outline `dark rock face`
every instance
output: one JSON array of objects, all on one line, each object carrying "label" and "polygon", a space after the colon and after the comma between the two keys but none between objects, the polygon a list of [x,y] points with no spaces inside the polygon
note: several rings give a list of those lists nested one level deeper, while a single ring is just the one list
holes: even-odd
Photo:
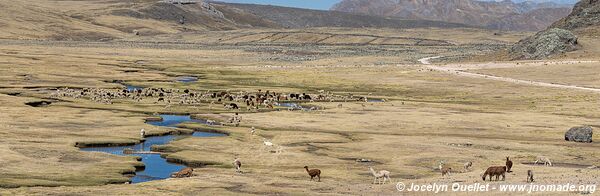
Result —
[{"label": "dark rock face", "polygon": [[576,50],[578,42],[577,41],[578,38],[571,32],[563,29],[555,28],[540,32],[533,36],[526,39],[522,40],[515,45],[510,49],[510,53],[513,59],[541,59],[553,56],[554,55]]},{"label": "dark rock face", "polygon": [[581,127],[574,127],[568,130],[565,134],[565,140],[568,141],[591,143],[592,142],[593,130],[590,126],[585,126]]},{"label": "dark rock face", "polygon": [[550,27],[555,28],[560,28],[572,30],[580,28],[583,28],[591,26],[595,26],[600,25],[600,0],[582,0],[576,4],[571,14],[565,18],[557,22]]}]

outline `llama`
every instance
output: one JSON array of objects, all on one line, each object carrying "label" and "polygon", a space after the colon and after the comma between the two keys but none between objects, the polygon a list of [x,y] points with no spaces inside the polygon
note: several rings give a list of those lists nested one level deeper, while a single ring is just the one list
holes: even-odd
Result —
[{"label": "llama", "polygon": [[318,178],[318,182],[320,182],[320,178],[321,170],[317,169],[311,169],[309,170],[308,166],[304,166],[304,167],[308,174],[311,178],[311,182],[315,176],[316,177]]},{"label": "llama", "polygon": [[507,158],[506,156],[506,164],[505,164],[507,168],[507,171],[505,172],[510,173],[512,172],[511,169],[513,165],[513,163],[508,156]]},{"label": "llama", "polygon": [[543,163],[546,167],[546,165],[551,166],[552,166],[552,164],[549,158],[548,158],[544,156],[538,156],[536,162],[535,160],[534,164]]},{"label": "llama", "polygon": [[141,138],[144,138],[146,133],[144,129],[142,128],[140,131]]},{"label": "llama", "polygon": [[485,182],[486,177],[489,176],[490,181],[492,181],[492,177],[496,176],[496,181],[498,181],[500,176],[502,176],[502,181],[504,181],[505,180],[506,166],[491,166],[486,170],[482,176],[482,178]]},{"label": "llama", "polygon": [[464,169],[468,171],[471,166],[472,168],[472,164],[474,164],[470,161],[466,162],[464,165]]},{"label": "llama", "polygon": [[238,159],[240,158],[235,158],[234,162],[233,163],[236,169],[237,174],[238,173],[242,173],[241,169],[241,165],[242,165],[240,160]]},{"label": "llama", "polygon": [[527,182],[530,183],[534,182],[534,175],[532,170],[528,170],[527,173]]},{"label": "llama", "polygon": [[[371,167],[369,167],[369,169],[371,173],[374,177],[374,181],[373,183],[374,185],[377,181],[379,185],[380,184],[385,184],[386,180],[389,180],[391,183],[390,172],[386,170],[380,170],[379,172],[375,172],[375,170]],[[380,179],[383,178],[383,183],[381,183]]]}]

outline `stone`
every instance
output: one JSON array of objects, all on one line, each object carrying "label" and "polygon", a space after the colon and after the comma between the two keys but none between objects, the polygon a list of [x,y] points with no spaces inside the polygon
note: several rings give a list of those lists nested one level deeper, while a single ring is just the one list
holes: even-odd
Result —
[{"label": "stone", "polygon": [[591,143],[593,135],[593,131],[592,127],[588,126],[583,126],[581,127],[574,127],[568,130],[565,134],[565,140],[568,141]]}]

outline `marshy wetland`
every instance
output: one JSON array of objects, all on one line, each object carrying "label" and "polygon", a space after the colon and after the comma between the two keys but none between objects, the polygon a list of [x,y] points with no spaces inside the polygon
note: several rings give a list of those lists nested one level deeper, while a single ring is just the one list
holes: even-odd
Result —
[{"label": "marshy wetland", "polygon": [[[525,80],[559,83],[597,88],[599,69],[593,69],[600,59],[575,53],[556,59],[548,67],[533,61],[477,63],[467,57],[496,49],[517,41],[525,35],[519,33],[494,36],[488,30],[456,29],[451,32],[438,29],[402,30],[403,35],[452,44],[419,46],[402,44],[393,45],[355,44],[357,40],[332,40],[339,44],[305,45],[292,43],[260,44],[198,45],[204,40],[219,36],[209,33],[204,37],[188,37],[190,43],[166,43],[141,40],[102,42],[0,41],[0,129],[1,143],[0,194],[15,195],[34,194],[183,195],[187,194],[248,195],[298,194],[302,195],[375,194],[387,195],[398,194],[394,183],[375,185],[368,167],[390,171],[393,182],[416,183],[481,182],[481,174],[490,165],[503,165],[506,156],[510,156],[515,164],[503,183],[525,183],[527,169],[536,171],[536,183],[598,183],[600,170],[576,165],[592,166],[600,164],[599,143],[578,143],[564,141],[564,133],[573,126],[590,125],[595,129],[600,127],[600,93],[591,91],[525,84],[452,74],[441,70],[456,68],[457,63],[471,66],[460,71],[491,74]],[[351,31],[357,34],[371,33],[384,37],[395,32],[382,30],[340,29],[311,29],[335,34]],[[163,175],[184,167],[194,167],[194,175],[188,178],[167,178]],[[311,181],[303,166],[321,169],[321,182]],[[458,170],[451,175],[442,177],[438,168],[440,160]],[[552,168],[531,164],[539,156],[547,156],[556,164]],[[123,155],[123,148],[161,153]],[[418,60],[433,56],[447,57],[433,60],[431,65],[423,65]],[[233,163],[235,157],[242,161],[241,173],[236,172]],[[230,42],[234,42],[240,30],[220,34],[231,37]],[[311,100],[293,98],[290,94],[310,95]],[[470,161],[474,164],[469,170],[461,170],[463,164]],[[181,80],[183,76],[203,76],[195,80]],[[259,95],[270,97],[272,102],[258,101]],[[253,97],[254,106],[246,103],[245,95]],[[148,132],[144,141],[140,136],[140,128]],[[33,107],[26,103],[38,103],[44,107]],[[287,110],[298,105],[307,109]],[[238,113],[239,123],[231,121]],[[489,195],[503,195],[507,193],[493,192]],[[589,76],[582,79],[577,72]]]}]

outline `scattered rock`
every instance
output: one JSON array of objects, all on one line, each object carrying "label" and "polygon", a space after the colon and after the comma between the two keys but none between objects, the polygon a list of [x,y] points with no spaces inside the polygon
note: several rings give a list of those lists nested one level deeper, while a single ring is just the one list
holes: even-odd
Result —
[{"label": "scattered rock", "polygon": [[48,106],[53,102],[47,101],[36,101],[32,102],[28,102],[24,104],[34,107],[43,107]]},{"label": "scattered rock", "polygon": [[372,160],[368,159],[364,159],[360,158],[362,159],[357,159],[356,162],[372,162]]},{"label": "scattered rock", "polygon": [[582,142],[591,143],[592,141],[593,131],[592,127],[588,126],[584,126],[580,127],[574,127],[568,130],[565,134],[565,140],[568,141]]},{"label": "scattered rock", "polygon": [[557,28],[553,28],[540,32],[533,36],[520,41],[510,49],[509,53],[513,59],[542,59],[567,52],[573,51],[577,49],[578,43],[578,38],[570,31],[562,29]]}]

